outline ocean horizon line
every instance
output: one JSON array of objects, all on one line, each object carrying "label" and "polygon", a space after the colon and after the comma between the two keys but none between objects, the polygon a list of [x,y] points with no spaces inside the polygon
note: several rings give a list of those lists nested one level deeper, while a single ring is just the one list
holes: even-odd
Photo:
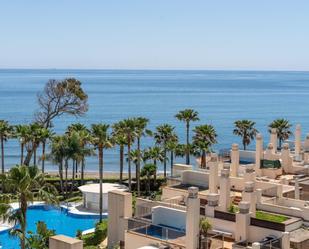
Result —
[{"label": "ocean horizon line", "polygon": [[203,69],[195,68],[197,69],[191,68],[34,68],[22,68],[24,67],[16,68],[10,68],[0,67],[0,71],[16,71],[20,70],[27,71],[69,71],[67,70],[74,71],[128,71],[157,71],[155,72],[164,71],[184,71],[193,72],[198,71],[207,72],[294,72],[305,73],[309,72],[309,69],[305,70],[287,69]]}]

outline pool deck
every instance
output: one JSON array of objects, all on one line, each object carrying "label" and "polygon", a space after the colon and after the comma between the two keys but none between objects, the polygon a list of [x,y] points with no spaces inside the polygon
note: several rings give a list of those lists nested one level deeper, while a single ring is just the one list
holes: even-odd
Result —
[{"label": "pool deck", "polygon": [[[87,209],[83,207],[82,203],[73,203],[75,204],[65,205],[67,204],[60,205],[62,208],[67,209],[69,214],[79,216],[86,216],[84,217],[91,216],[96,216],[98,217],[100,215],[99,212],[94,211]],[[105,211],[103,214],[106,218],[107,214]]]},{"label": "pool deck", "polygon": [[[60,207],[67,210],[69,215],[83,217],[88,218],[86,217],[91,217],[95,216],[99,217],[99,213],[97,212],[91,211],[84,208],[83,207],[81,203],[70,203],[69,205],[63,204],[60,205]],[[15,226],[14,225],[7,222],[4,222],[0,221],[0,233],[11,229]],[[38,206],[46,204],[43,202],[36,201],[30,204],[29,203],[29,207],[34,206]],[[13,210],[15,210],[19,208],[19,202],[10,203]],[[89,229],[85,231],[82,232],[86,234],[94,231],[94,227],[93,229]],[[103,217],[107,217],[107,213],[103,213]]]},{"label": "pool deck", "polygon": [[[7,222],[2,222],[1,220],[0,225],[0,233],[11,229],[14,227],[14,224],[11,224]],[[33,203],[29,205],[29,207],[32,206],[44,205],[44,202],[35,201],[34,203],[33,201]],[[15,203],[11,203],[11,206],[13,210],[15,210],[19,208],[19,203],[17,202],[13,202]]]}]

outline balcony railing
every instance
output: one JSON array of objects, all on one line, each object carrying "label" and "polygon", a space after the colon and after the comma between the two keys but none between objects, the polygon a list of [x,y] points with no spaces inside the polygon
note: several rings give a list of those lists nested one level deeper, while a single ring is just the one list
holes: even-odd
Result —
[{"label": "balcony railing", "polygon": [[181,248],[185,246],[185,232],[178,230],[177,229],[164,226],[151,224],[152,223],[132,218],[134,219],[128,219],[128,231],[140,234],[143,236],[150,237],[156,240],[159,240],[166,243],[171,244],[178,246],[178,248]]}]

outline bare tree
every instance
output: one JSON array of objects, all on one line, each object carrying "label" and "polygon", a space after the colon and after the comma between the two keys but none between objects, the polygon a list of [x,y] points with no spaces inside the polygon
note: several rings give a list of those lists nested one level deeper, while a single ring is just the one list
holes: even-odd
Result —
[{"label": "bare tree", "polygon": [[[68,78],[63,80],[56,80],[52,79],[47,82],[42,92],[38,94],[38,98],[39,110],[35,114],[35,122],[39,124],[44,128],[48,128],[52,127],[52,120],[65,114],[77,116],[81,116],[88,111],[88,96],[83,90],[81,86],[81,82],[76,79],[72,78]],[[33,152],[33,150],[29,150],[25,159],[24,162],[25,165],[29,165]]]}]

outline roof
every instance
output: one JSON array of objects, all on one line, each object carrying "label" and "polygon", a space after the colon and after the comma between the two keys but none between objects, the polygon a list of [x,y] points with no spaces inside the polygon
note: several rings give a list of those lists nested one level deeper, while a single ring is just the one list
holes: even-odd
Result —
[{"label": "roof", "polygon": [[65,242],[72,245],[72,244],[81,243],[82,241],[75,238],[70,237],[63,235],[54,235],[56,236],[52,236],[51,239],[54,240]]},{"label": "roof", "polygon": [[[127,187],[124,185],[122,185],[114,183],[103,183],[103,194],[114,190],[125,191],[127,190]],[[99,184],[95,183],[97,184],[88,184],[78,187],[79,190],[84,193],[95,193],[99,194],[100,192],[100,184]]]}]

